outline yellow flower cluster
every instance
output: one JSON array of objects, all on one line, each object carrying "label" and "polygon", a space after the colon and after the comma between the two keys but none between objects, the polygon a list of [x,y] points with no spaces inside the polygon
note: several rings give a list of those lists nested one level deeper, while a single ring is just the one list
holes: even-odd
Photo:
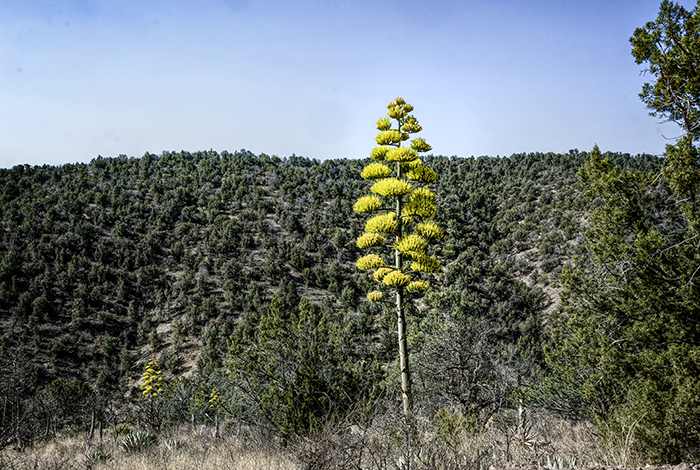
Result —
[{"label": "yellow flower cluster", "polygon": [[359,269],[365,270],[383,267],[384,263],[382,259],[379,255],[375,254],[370,254],[362,257],[357,260],[356,264]]},{"label": "yellow flower cluster", "polygon": [[412,281],[406,288],[406,290],[411,293],[416,294],[422,293],[426,291],[428,287],[427,283],[423,281]]},{"label": "yellow flower cluster", "polygon": [[425,188],[419,188],[412,192],[410,198],[410,202],[405,207],[405,213],[409,215],[414,215],[426,218],[432,218],[435,214],[435,208],[434,204],[436,197],[431,191]]},{"label": "yellow flower cluster", "polygon": [[373,148],[370,154],[371,158],[374,160],[381,161],[385,159],[386,155],[390,148],[391,147],[385,146],[379,146],[374,148]]},{"label": "yellow flower cluster", "polygon": [[397,144],[406,139],[407,135],[403,134],[394,128],[389,130],[383,131],[378,134],[375,139],[378,145],[386,145]]},{"label": "yellow flower cluster", "polygon": [[400,120],[414,109],[412,105],[408,104],[403,98],[399,97],[394,101],[387,106],[389,110],[387,113],[388,116],[394,119]]},{"label": "yellow flower cluster", "polygon": [[406,176],[411,180],[420,182],[426,184],[430,184],[436,182],[436,173],[431,169],[421,166],[417,166],[414,168],[410,169]]},{"label": "yellow flower cluster", "polygon": [[398,224],[396,220],[396,214],[392,212],[389,213],[375,216],[367,221],[365,227],[365,232],[370,233],[395,233],[398,227]]},{"label": "yellow flower cluster", "polygon": [[379,194],[386,197],[398,197],[407,195],[412,193],[413,189],[412,185],[406,181],[393,177],[383,179],[374,183],[370,190],[376,194]]},{"label": "yellow flower cluster", "polygon": [[414,234],[410,234],[410,235],[403,237],[395,242],[394,245],[396,249],[402,252],[423,252],[427,247],[427,241],[421,237]]},{"label": "yellow flower cluster", "polygon": [[364,249],[378,246],[382,246],[385,242],[384,237],[377,233],[365,233],[358,238],[355,245],[359,248]]},{"label": "yellow flower cluster", "polygon": [[409,276],[397,270],[392,270],[383,277],[382,282],[386,285],[390,287],[400,287],[408,285],[411,281]]},{"label": "yellow flower cluster", "polygon": [[412,193],[410,198],[411,202],[415,202],[423,204],[434,204],[436,200],[436,196],[433,192],[426,188],[419,188]]},{"label": "yellow flower cluster", "polygon": [[416,158],[417,159],[407,162],[405,162],[401,163],[402,174],[405,174],[415,168],[421,167],[422,163],[420,159]]},{"label": "yellow flower cluster", "polygon": [[422,126],[420,126],[417,119],[413,116],[407,116],[401,128],[402,131],[408,133],[417,133],[422,130]]},{"label": "yellow flower cluster", "polygon": [[411,162],[417,159],[417,155],[416,151],[411,149],[407,147],[399,147],[395,148],[391,148],[387,153],[385,158],[389,161],[396,162]]},{"label": "yellow flower cluster", "polygon": [[220,391],[215,387],[212,391],[210,395],[209,403],[210,408],[219,408],[220,406],[219,399],[221,395]]},{"label": "yellow flower cluster", "polygon": [[367,296],[368,300],[373,303],[375,302],[379,302],[381,300],[383,296],[382,292],[378,291],[373,291],[367,294]]},{"label": "yellow flower cluster", "polygon": [[419,257],[411,263],[411,269],[417,272],[436,273],[440,272],[441,268],[439,261],[435,258],[431,256],[424,255]]},{"label": "yellow flower cluster", "polygon": [[[370,154],[372,161],[362,171],[361,176],[366,179],[376,180],[370,189],[375,194],[360,198],[353,207],[356,212],[361,213],[385,210],[366,221],[365,232],[355,242],[360,249],[385,247],[390,236],[397,253],[403,253],[406,264],[396,268],[385,265],[383,258],[377,254],[369,254],[357,259],[357,268],[365,270],[373,270],[373,276],[376,281],[393,288],[405,288],[408,293],[418,295],[426,291],[429,285],[424,281],[410,279],[413,274],[403,272],[409,262],[411,271],[434,273],[439,272],[441,267],[437,259],[426,254],[428,241],[444,237],[439,225],[420,219],[431,219],[435,214],[436,194],[421,186],[433,183],[437,180],[435,171],[423,166],[418,154],[433,149],[423,138],[413,138],[409,146],[401,146],[403,142],[422,129],[417,119],[410,114],[414,108],[399,97],[388,105],[388,118],[381,118],[376,122],[379,133],[376,137],[377,147],[373,148]],[[400,202],[400,215],[383,207],[384,198]],[[379,302],[383,295],[379,290],[366,295],[370,302]],[[397,126],[392,130],[392,119],[398,120]],[[396,163],[396,174],[392,175],[394,166],[388,162]],[[417,182],[421,187],[415,188],[411,181]]]},{"label": "yellow flower cluster", "polygon": [[373,275],[373,276],[377,282],[381,282],[384,277],[390,272],[394,270],[393,268],[383,267],[382,268],[378,268]]},{"label": "yellow flower cluster", "polygon": [[391,169],[382,163],[374,162],[366,166],[361,173],[361,177],[365,179],[372,179],[385,178],[391,174]]},{"label": "yellow flower cluster", "polygon": [[386,131],[390,129],[391,127],[391,120],[386,117],[382,117],[384,118],[380,118],[377,122],[377,129],[381,131]]},{"label": "yellow flower cluster", "polygon": [[426,218],[430,218],[434,216],[436,212],[435,206],[429,205],[424,205],[413,203],[409,203],[405,208],[407,214],[421,217]]},{"label": "yellow flower cluster", "polygon": [[144,389],[142,393],[145,397],[152,398],[156,397],[163,392],[162,385],[162,371],[154,354],[149,360],[147,364],[146,369],[142,377],[144,381],[140,388]]},{"label": "yellow flower cluster", "polygon": [[444,237],[444,235],[440,227],[435,223],[431,221],[421,223],[416,227],[415,232],[419,234],[425,238],[431,240],[440,239]]},{"label": "yellow flower cluster", "polygon": [[426,142],[424,138],[416,138],[411,141],[411,148],[417,152],[426,152],[432,150],[432,147],[428,144]]},{"label": "yellow flower cluster", "polygon": [[378,197],[373,195],[370,195],[359,198],[353,206],[353,210],[358,213],[372,212],[380,209],[382,205],[381,201]]}]

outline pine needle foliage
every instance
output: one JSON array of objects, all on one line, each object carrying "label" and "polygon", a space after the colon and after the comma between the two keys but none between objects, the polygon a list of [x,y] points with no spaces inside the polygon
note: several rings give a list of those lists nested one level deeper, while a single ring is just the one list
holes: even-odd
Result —
[{"label": "pine needle foliage", "polygon": [[[353,207],[356,213],[377,213],[366,222],[365,231],[357,240],[357,247],[373,251],[357,260],[357,267],[363,270],[373,270],[373,276],[381,287],[367,295],[369,302],[382,302],[385,296],[382,290],[394,290],[396,298],[402,390],[405,413],[409,413],[412,406],[410,373],[406,340],[404,308],[407,298],[424,294],[428,287],[428,283],[418,278],[425,273],[438,273],[441,268],[439,261],[427,252],[429,242],[442,238],[443,234],[439,226],[430,220],[435,214],[435,194],[425,186],[436,182],[436,173],[423,165],[419,153],[430,151],[432,147],[422,138],[413,138],[408,147],[402,144],[423,129],[412,114],[413,107],[400,97],[388,105],[388,116],[378,120],[377,128],[380,132],[376,137],[377,145],[370,153],[372,161],[362,170],[361,177],[375,181],[369,190],[374,194],[361,197]],[[404,257],[414,261],[404,264]]]},{"label": "pine needle foliage", "polygon": [[565,315],[547,357],[553,372],[546,383],[553,400],[580,404],[595,420],[604,443],[623,432],[645,460],[664,464],[696,460],[700,454],[700,282],[700,161],[697,143],[700,139],[700,77],[697,66],[700,61],[700,3],[690,12],[677,3],[663,0],[656,20],[636,29],[630,41],[635,62],[646,65],[653,80],[643,86],[640,96],[652,114],[680,124],[682,134],[676,145],[667,145],[661,172],[643,172],[616,165],[595,147],[579,175],[581,186],[593,209],[588,213],[584,252],[562,271],[562,304]]}]

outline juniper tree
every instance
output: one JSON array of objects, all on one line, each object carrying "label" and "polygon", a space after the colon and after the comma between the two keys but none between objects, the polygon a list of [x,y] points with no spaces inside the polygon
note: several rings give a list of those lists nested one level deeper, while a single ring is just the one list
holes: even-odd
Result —
[{"label": "juniper tree", "polygon": [[588,215],[585,250],[562,274],[562,306],[566,317],[548,356],[553,372],[547,384],[556,400],[572,402],[594,416],[600,425],[602,439],[627,425],[640,453],[651,461],[675,463],[696,458],[700,453],[700,329],[700,159],[696,143],[700,138],[700,76],[697,65],[700,60],[700,4],[691,11],[669,1],[662,1],[657,20],[635,30],[631,40],[635,62],[646,65],[654,80],[644,85],[640,96],[654,116],[664,117],[681,125],[682,135],[676,145],[668,145],[660,174],[633,171],[615,165],[595,147],[579,175],[585,196],[596,205]]},{"label": "juniper tree", "polygon": [[344,333],[351,325],[331,308],[319,307],[302,298],[295,310],[287,313],[281,300],[275,295],[257,330],[233,339],[227,365],[231,378],[242,401],[241,415],[250,422],[258,421],[275,428],[283,438],[319,431],[324,426],[348,419],[358,407],[373,400],[373,387],[379,379],[379,371],[371,357],[363,352],[358,353],[356,345],[349,345],[344,339]]},{"label": "juniper tree", "polygon": [[366,295],[370,302],[380,302],[384,297],[384,290],[392,290],[395,295],[402,395],[404,412],[408,414],[412,410],[411,379],[407,342],[405,304],[411,297],[423,294],[428,288],[428,283],[421,279],[421,273],[437,273],[442,269],[439,261],[427,252],[429,242],[443,237],[442,229],[432,220],[436,212],[435,205],[436,195],[426,187],[436,181],[436,173],[423,165],[419,154],[432,149],[423,138],[413,138],[408,146],[402,145],[414,134],[423,130],[412,113],[413,107],[400,97],[388,105],[388,116],[378,120],[376,142],[378,146],[371,151],[371,161],[361,172],[362,178],[374,181],[370,189],[372,194],[360,198],[354,205],[355,212],[373,214],[366,222],[364,232],[357,240],[357,247],[371,251],[357,260],[357,268],[364,270],[373,270],[373,277],[382,287]]}]

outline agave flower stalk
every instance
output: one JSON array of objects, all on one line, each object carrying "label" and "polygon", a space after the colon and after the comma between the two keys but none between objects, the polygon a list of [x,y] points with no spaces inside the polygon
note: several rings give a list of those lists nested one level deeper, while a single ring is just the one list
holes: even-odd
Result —
[{"label": "agave flower stalk", "polygon": [[435,194],[426,187],[436,181],[436,173],[424,165],[418,154],[432,150],[423,138],[413,138],[409,146],[402,145],[410,136],[423,130],[416,118],[410,114],[414,107],[397,97],[388,107],[387,117],[379,119],[376,126],[380,132],[376,137],[377,146],[370,153],[372,160],[361,172],[362,178],[374,181],[370,189],[371,194],[360,198],[354,205],[355,212],[373,214],[365,223],[365,232],[357,240],[357,247],[372,251],[357,260],[357,268],[364,270],[373,270],[374,279],[382,286],[366,295],[370,302],[381,302],[387,289],[395,291],[402,397],[404,411],[407,415],[412,411],[411,378],[404,308],[408,299],[424,294],[428,287],[428,283],[418,278],[426,273],[438,273],[441,269],[439,261],[427,253],[428,244],[443,237],[442,229],[431,220],[435,214]]}]

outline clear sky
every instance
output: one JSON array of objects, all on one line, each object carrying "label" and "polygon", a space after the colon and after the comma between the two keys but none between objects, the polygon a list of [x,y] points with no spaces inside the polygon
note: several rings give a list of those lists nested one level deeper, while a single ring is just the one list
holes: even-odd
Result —
[{"label": "clear sky", "polygon": [[[376,120],[386,114],[386,104],[400,95],[410,103],[435,154],[465,156],[505,156],[522,152],[566,152],[571,149],[589,150],[597,143],[603,151],[662,154],[667,139],[678,136],[678,127],[651,117],[637,96],[645,79],[631,55],[629,40],[635,28],[657,17],[660,0],[199,0],[195,1],[107,0],[0,0],[0,167],[89,161],[98,156],[141,156],[146,152],[244,149],[282,157],[294,154],[318,159],[367,157],[374,144]],[[696,2],[683,0],[679,3],[691,10]]]}]

